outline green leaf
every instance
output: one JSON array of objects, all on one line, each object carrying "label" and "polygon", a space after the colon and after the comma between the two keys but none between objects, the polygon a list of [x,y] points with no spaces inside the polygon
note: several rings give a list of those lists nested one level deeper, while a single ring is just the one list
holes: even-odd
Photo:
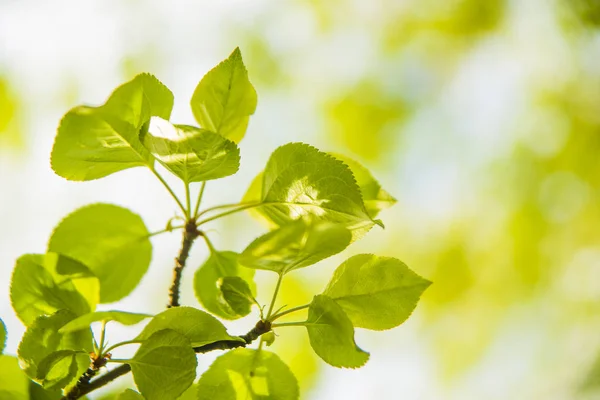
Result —
[{"label": "green leaf", "polygon": [[2,355],[5,348],[7,338],[7,334],[6,327],[2,319],[0,319],[0,355]]},{"label": "green leaf", "polygon": [[[18,355],[20,363],[27,375],[41,384],[45,382],[44,367],[48,372],[54,364],[62,360],[55,354],[56,359],[52,358],[44,361],[50,355],[61,350],[66,350],[85,353],[85,357],[76,357],[76,368],[72,377],[76,379],[88,368],[90,360],[87,354],[93,350],[91,330],[80,330],[75,332],[62,334],[58,330],[77,316],[68,310],[60,310],[50,316],[41,316],[37,318],[25,333],[18,348]],[[56,379],[60,376],[59,372],[64,372],[65,363],[58,366],[51,378]],[[67,367],[72,366],[67,361]],[[65,387],[67,383],[61,382]]]},{"label": "green leaf", "polygon": [[198,382],[198,400],[226,400],[249,399],[295,400],[299,398],[299,390],[297,380],[286,364],[275,354],[265,350],[260,351],[242,348],[237,348],[217,358],[206,372],[205,371]]},{"label": "green leaf", "polygon": [[33,381],[29,381],[29,400],[61,400],[63,397],[61,392],[47,390],[38,384]]},{"label": "green leaf", "polygon": [[78,378],[86,370],[82,368],[90,364],[90,358],[87,352],[70,350],[59,350],[48,355],[41,360],[37,368],[37,372],[36,381],[41,383],[42,387],[49,390],[58,390],[63,388]]},{"label": "green leaf", "polygon": [[61,333],[66,333],[88,328],[93,322],[100,321],[115,321],[125,325],[134,325],[147,318],[153,317],[148,314],[135,313],[112,310],[110,311],[99,311],[86,314],[79,317],[69,322],[58,331]]},{"label": "green leaf", "polygon": [[29,400],[28,384],[29,380],[28,379],[19,366],[18,360],[15,357],[6,355],[0,355],[0,400]]},{"label": "green leaf", "polygon": [[239,315],[245,315],[249,314],[251,310],[251,306],[255,303],[253,294],[249,285],[245,280],[237,276],[223,277],[219,283],[219,288],[224,300],[231,308],[235,312]]},{"label": "green leaf", "polygon": [[144,397],[139,393],[131,389],[126,389],[125,391],[116,396],[114,400],[144,400]]},{"label": "green leaf", "polygon": [[144,400],[144,397],[139,393],[131,389],[126,389],[126,390],[115,397],[114,400]]},{"label": "green leaf", "polygon": [[239,149],[235,143],[216,133],[207,130],[185,125],[172,125],[167,121],[154,117],[151,121],[149,131],[142,138],[144,144],[163,166],[186,183],[204,181],[222,178],[234,174],[238,171],[240,163]]},{"label": "green leaf", "polygon": [[342,161],[349,166],[360,188],[364,203],[367,211],[371,218],[375,218],[381,210],[392,206],[398,201],[384,190],[376,179],[372,175],[369,170],[358,162],[347,157],[337,154],[332,154],[333,156]]},{"label": "green leaf", "polygon": [[314,219],[300,218],[254,240],[240,255],[240,263],[249,268],[270,270],[282,274],[290,271],[308,266],[342,251],[350,244],[352,236],[349,230],[338,224]]},{"label": "green leaf", "polygon": [[227,332],[225,327],[215,318],[209,314],[195,308],[182,306],[168,309],[156,315],[148,324],[135,340],[147,340],[153,333],[166,329],[171,329],[186,337],[191,342],[193,347],[196,347],[222,340],[244,341],[239,337],[230,336]]},{"label": "green leaf", "polygon": [[309,306],[308,318],[305,325],[307,329],[311,346],[317,355],[331,365],[336,367],[357,368],[363,366],[369,358],[369,354],[358,347],[354,340],[354,328],[351,321],[346,315],[340,306],[337,305],[333,299],[323,295],[316,295]]},{"label": "green leaf", "polygon": [[149,233],[142,219],[136,214],[127,209],[113,205],[99,203],[80,208],[63,219],[55,229],[49,242],[48,250],[66,255],[80,261],[92,270],[100,281],[100,301],[104,303],[117,301],[130,293],[138,284],[149,267],[152,253],[152,246],[149,239]]},{"label": "green leaf", "polygon": [[250,313],[241,314],[234,310],[224,297],[219,284],[224,278],[231,277],[238,277],[247,282],[254,297],[256,292],[256,287],[253,280],[255,271],[251,269],[241,267],[238,263],[239,254],[229,251],[217,251],[213,250],[207,260],[196,272],[194,278],[194,289],[197,298],[206,310],[222,318],[229,319],[236,319],[244,316]]},{"label": "green leaf", "polygon": [[[360,238],[376,223],[381,225],[380,221],[371,219],[364,206],[360,190],[351,171],[347,165],[331,156],[303,143],[290,143],[276,149],[272,154],[263,172],[260,193],[261,206],[255,209],[273,223],[279,226],[285,225],[291,221],[309,215],[334,223],[340,224],[352,231],[354,241]],[[248,194],[247,199],[256,195]],[[256,188],[251,186],[251,190],[255,192]]]},{"label": "green leaf", "polygon": [[152,167],[154,161],[152,156],[139,140],[139,134],[144,124],[148,122],[151,116],[157,116],[169,119],[173,104],[173,94],[153,76],[148,74],[141,74],[115,90],[105,104],[99,107],[78,106],[68,112],[61,121],[52,151],[51,162],[53,170],[59,175],[69,180],[82,181],[98,179],[119,171],[138,166]]},{"label": "green leaf", "polygon": [[388,257],[380,257],[370,254],[359,254],[348,259],[337,268],[329,284],[323,293],[334,300],[345,312],[356,327],[378,330],[390,329],[401,324],[410,316],[423,292],[432,283],[410,270],[404,263],[397,259]]},{"label": "green leaf", "polygon": [[248,79],[248,73],[243,63],[240,51],[237,47],[230,56],[206,74],[196,88],[191,100],[191,107],[195,118],[203,128],[217,133],[237,143],[242,139],[245,134],[250,116],[255,112],[257,101],[256,91]]},{"label": "green leaf", "polygon": [[127,361],[131,366],[135,383],[146,400],[168,400],[177,398],[192,384],[196,374],[197,359],[194,351],[190,345],[190,341],[184,336],[173,330],[165,329],[154,333],[144,341],[132,359]]},{"label": "green leaf", "polygon": [[[22,255],[17,261],[11,279],[10,295],[13,308],[23,323],[28,326],[40,315],[51,314],[61,309],[67,309],[78,315],[88,313],[95,308],[98,295],[98,283],[96,278],[90,276],[90,271],[83,265],[77,261],[65,256],[54,253],[49,253],[45,255],[35,254]],[[87,284],[89,290],[87,300],[77,287],[79,282],[82,288]]]}]

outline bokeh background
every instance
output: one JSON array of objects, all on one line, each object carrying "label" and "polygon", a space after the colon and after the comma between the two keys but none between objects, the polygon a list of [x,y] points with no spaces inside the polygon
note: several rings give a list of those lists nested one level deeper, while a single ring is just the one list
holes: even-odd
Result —
[{"label": "bokeh background", "polygon": [[[177,209],[158,182],[140,167],[97,181],[72,184],[53,174],[48,157],[60,117],[73,105],[103,103],[112,89],[140,72],[152,72],[175,93],[174,121],[194,123],[188,101],[201,76],[239,45],[260,100],[242,145],[242,169],[236,176],[207,184],[206,205],[238,201],[275,147],[290,141],[301,141],[355,158],[367,166],[399,203],[381,214],[387,229],[376,229],[339,256],[293,274],[284,287],[283,303],[301,304],[320,291],[339,261],[363,251],[400,258],[418,273],[433,281],[412,317],[399,328],[383,332],[356,331],[359,346],[372,352],[370,361],[361,370],[337,370],[314,358],[302,330],[282,329],[274,346],[298,376],[305,399],[600,399],[600,145],[600,0],[427,0],[143,1],[139,0],[47,1],[0,0],[0,314],[9,328],[8,351],[14,353],[24,329],[14,315],[8,299],[10,275],[16,258],[24,253],[43,252],[53,227],[72,209],[96,201],[116,203],[140,213],[151,230],[160,230]],[[180,242],[179,233],[155,237],[153,263],[141,285],[126,300],[102,307],[156,313],[165,307],[172,263]],[[239,250],[266,229],[246,215],[238,215],[212,225],[213,242],[222,250]],[[184,303],[197,306],[190,279],[207,254],[199,242],[185,272]],[[110,325],[109,338],[113,343],[140,330]],[[259,273],[262,302],[268,302],[273,277]],[[229,324],[231,332],[245,332],[255,318]],[[212,355],[201,358],[200,370],[209,366]]]}]

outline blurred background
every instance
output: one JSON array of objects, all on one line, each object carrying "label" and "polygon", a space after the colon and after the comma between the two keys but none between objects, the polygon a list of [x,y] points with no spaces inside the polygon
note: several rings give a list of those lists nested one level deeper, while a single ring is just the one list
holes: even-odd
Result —
[{"label": "blurred background", "polygon": [[[365,252],[400,258],[419,274],[433,281],[412,317],[404,325],[386,332],[357,331],[357,344],[371,352],[371,360],[361,370],[337,370],[314,358],[303,330],[282,329],[273,347],[297,374],[305,399],[600,399],[600,0],[429,0],[143,1],[139,0],[47,1],[0,0],[0,316],[8,324],[8,352],[14,354],[24,329],[12,311],[8,297],[11,269],[20,254],[43,252],[53,227],[74,208],[99,200],[125,206],[142,215],[151,232],[161,229],[177,209],[159,183],[141,167],[96,181],[73,184],[53,174],[48,160],[58,122],[67,109],[79,104],[101,105],[115,87],[141,72],[152,72],[175,93],[174,122],[194,123],[188,102],[200,78],[239,45],[260,102],[242,144],[242,169],[236,176],[207,184],[206,205],[238,201],[277,145],[298,140],[360,160],[399,202],[381,215],[387,229],[376,229],[340,255],[292,275],[284,284],[282,304],[303,304],[322,289],[335,267],[350,255]],[[165,307],[172,265],[180,240],[179,232],[155,237],[153,262],[141,285],[126,299],[102,308],[157,313]],[[244,214],[212,224],[211,236],[219,249],[238,251],[266,229]],[[207,252],[199,242],[185,272],[183,303],[198,306],[192,287],[193,272],[204,260]],[[273,276],[259,273],[259,301],[268,302]],[[140,330],[113,325],[107,334],[113,344]],[[227,324],[231,332],[246,332],[257,316]],[[202,371],[216,354],[200,358]]]}]

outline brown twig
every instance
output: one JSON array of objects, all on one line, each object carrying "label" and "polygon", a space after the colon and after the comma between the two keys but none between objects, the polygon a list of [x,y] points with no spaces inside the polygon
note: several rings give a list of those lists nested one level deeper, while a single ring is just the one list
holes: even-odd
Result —
[{"label": "brown twig", "polygon": [[194,241],[202,233],[198,230],[194,220],[190,220],[186,222],[183,236],[182,245],[178,256],[175,260],[175,266],[173,272],[173,279],[172,284],[169,290],[169,301],[168,308],[179,306],[180,286],[182,276],[182,272],[188,258],[190,250]]}]

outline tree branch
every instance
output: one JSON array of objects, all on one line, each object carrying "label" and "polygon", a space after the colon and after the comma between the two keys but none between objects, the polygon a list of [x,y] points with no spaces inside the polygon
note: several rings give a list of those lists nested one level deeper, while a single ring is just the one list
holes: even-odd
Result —
[{"label": "tree branch", "polygon": [[194,241],[200,234],[194,220],[192,218],[186,222],[183,236],[182,245],[178,256],[175,260],[175,266],[173,272],[173,279],[172,284],[169,290],[169,301],[168,308],[179,306],[180,285],[183,269],[189,256],[190,250]]},{"label": "tree branch", "polygon": [[[201,354],[216,350],[229,350],[249,345],[263,334],[271,331],[271,322],[262,320],[257,322],[254,328],[244,335],[238,336],[245,341],[225,340],[219,341],[207,344],[202,346],[194,347],[195,352]],[[81,379],[73,389],[63,396],[61,400],[75,400],[97,389],[126,374],[132,370],[130,364],[124,364],[91,381],[89,379],[85,381]]]}]

